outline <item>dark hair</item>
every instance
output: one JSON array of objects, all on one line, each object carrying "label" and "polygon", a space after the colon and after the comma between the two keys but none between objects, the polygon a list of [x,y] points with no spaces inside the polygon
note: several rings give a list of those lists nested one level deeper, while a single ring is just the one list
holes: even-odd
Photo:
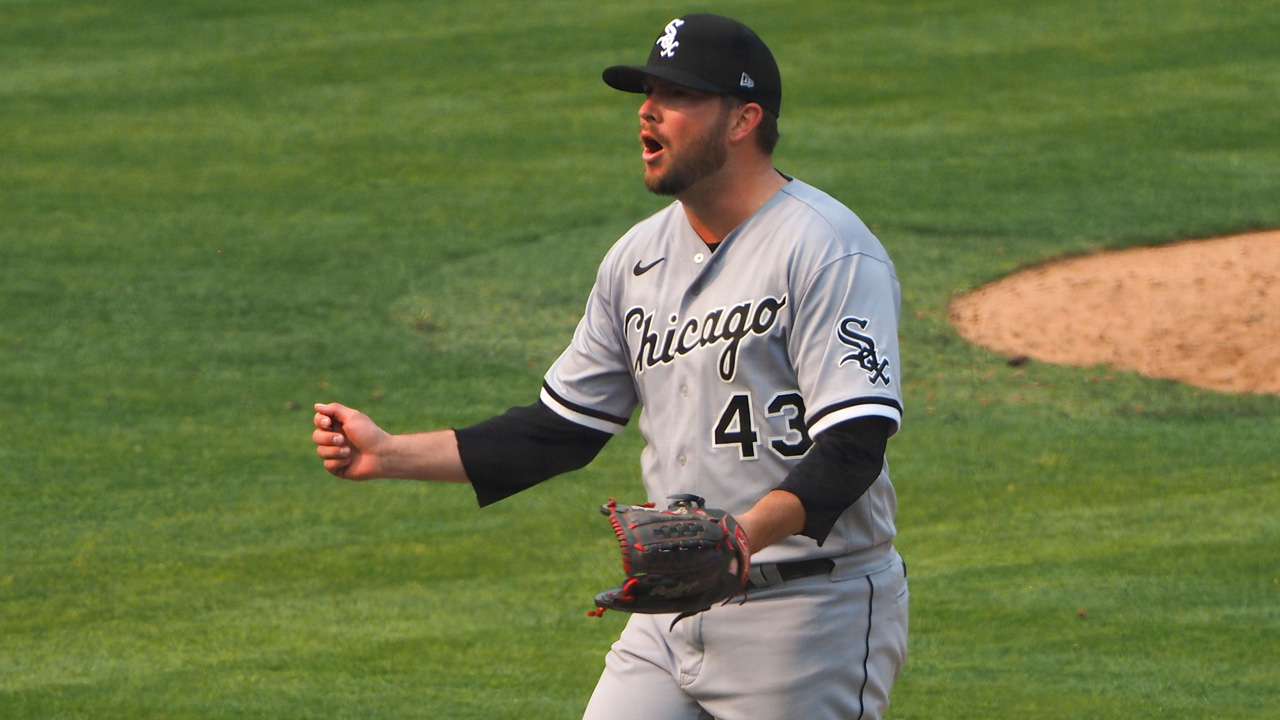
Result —
[{"label": "dark hair", "polygon": [[770,111],[764,110],[762,119],[756,129],[757,140],[761,149],[768,155],[772,154],[778,143],[780,136],[778,125],[778,116]]},{"label": "dark hair", "polygon": [[[780,135],[778,125],[778,115],[762,107],[762,118],[755,130],[755,134],[758,147],[767,155],[772,155],[779,141]],[[745,105],[748,101],[732,95],[722,95],[722,103],[725,110],[736,109]]]}]

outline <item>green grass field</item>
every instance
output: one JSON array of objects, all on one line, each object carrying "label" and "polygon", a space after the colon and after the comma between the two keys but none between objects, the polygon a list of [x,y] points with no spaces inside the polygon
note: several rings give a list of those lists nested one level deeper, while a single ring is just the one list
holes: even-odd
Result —
[{"label": "green grass field", "polygon": [[[335,718],[577,718],[624,616],[586,617],[594,593],[617,582],[614,541],[592,504],[639,493],[637,434],[628,430],[589,467],[480,512],[469,489],[398,482],[352,485],[324,474],[310,447],[311,402],[337,400],[366,410],[393,432],[467,424],[535,397],[541,374],[570,336],[602,253],[631,224],[664,204],[641,187],[634,100],[599,82],[605,64],[640,61],[662,25],[688,5],[494,0],[488,3],[0,0],[0,674],[0,719]],[[778,166],[844,200],[875,229],[895,259],[904,288],[905,425],[890,447],[913,595],[911,657],[895,691],[892,718],[1265,718],[1280,706],[1280,396],[1229,396],[1122,373],[1031,364],[1017,368],[960,340],[945,320],[953,295],[1033,262],[1081,252],[1280,226],[1280,2],[1273,0],[710,2],[696,7],[735,15],[756,28],[778,55],[786,85]]]}]

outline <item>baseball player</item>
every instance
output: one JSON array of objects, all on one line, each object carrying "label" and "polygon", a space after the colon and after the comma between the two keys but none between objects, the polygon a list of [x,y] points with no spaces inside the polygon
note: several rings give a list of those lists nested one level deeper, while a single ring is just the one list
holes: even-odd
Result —
[{"label": "baseball player", "polygon": [[317,404],[313,440],[328,472],[352,480],[391,477],[471,482],[482,507],[589,462],[641,407],[638,424],[646,444],[640,459],[648,500],[665,506],[667,498],[697,496],[735,518],[751,549],[745,601],[720,604],[676,622],[666,614],[633,614],[612,649],[584,716],[588,720],[751,720],[879,718],[906,655],[908,598],[905,565],[894,548],[896,499],[885,459],[886,442],[901,424],[903,405],[897,330],[901,298],[894,268],[882,245],[848,208],[812,186],[777,171],[772,159],[781,104],[781,79],[771,52],[752,30],[729,18],[699,13],[672,20],[661,30],[644,65],[609,67],[602,77],[612,88],[645,95],[639,107],[641,155],[647,189],[675,201],[625,234],[604,257],[573,340],[546,373],[538,402],[467,428],[390,436],[363,414],[339,404]]}]

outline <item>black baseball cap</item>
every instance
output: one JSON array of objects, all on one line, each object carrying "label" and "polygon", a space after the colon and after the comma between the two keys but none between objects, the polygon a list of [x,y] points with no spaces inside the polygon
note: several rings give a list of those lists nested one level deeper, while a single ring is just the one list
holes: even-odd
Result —
[{"label": "black baseball cap", "polygon": [[747,26],[733,19],[713,14],[700,13],[682,16],[669,22],[655,42],[645,66],[613,66],[605,69],[602,76],[607,85],[626,92],[642,93],[644,78],[651,76],[700,91],[732,95],[758,104],[775,115],[780,113],[781,83],[779,70],[771,52],[761,39]]}]

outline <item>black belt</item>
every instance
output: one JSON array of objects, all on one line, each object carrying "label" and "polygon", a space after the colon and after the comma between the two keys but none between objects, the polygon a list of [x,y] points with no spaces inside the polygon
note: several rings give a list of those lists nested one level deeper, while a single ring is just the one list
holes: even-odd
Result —
[{"label": "black belt", "polygon": [[[785,582],[797,579],[830,573],[835,567],[834,561],[829,558],[818,558],[809,560],[769,564],[759,568],[761,575],[768,580],[775,575],[780,578],[780,582]],[[758,589],[779,584],[778,580],[761,584],[749,578],[747,585],[748,589]],[[768,569],[772,567],[772,572]]]}]

